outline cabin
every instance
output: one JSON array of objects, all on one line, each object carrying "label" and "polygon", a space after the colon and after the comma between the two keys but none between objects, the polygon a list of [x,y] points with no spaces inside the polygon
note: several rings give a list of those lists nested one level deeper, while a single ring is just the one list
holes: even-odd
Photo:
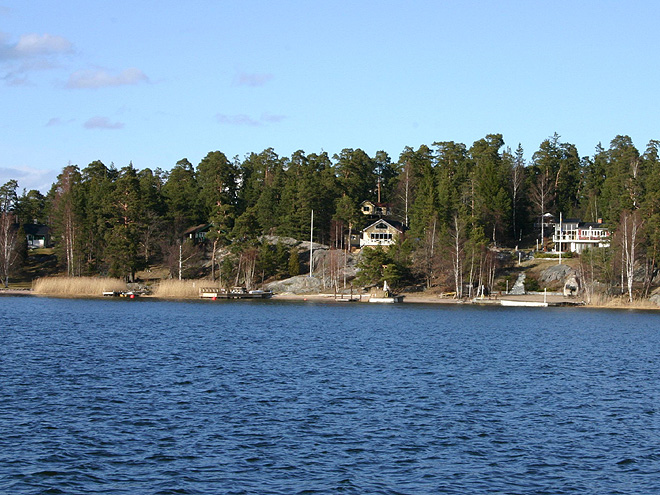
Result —
[{"label": "cabin", "polygon": [[34,249],[43,248],[51,246],[51,238],[50,229],[47,225],[34,223],[32,224],[26,224],[22,226],[26,236],[28,249]]},{"label": "cabin", "polygon": [[586,249],[610,247],[611,234],[608,228],[603,225],[601,220],[595,223],[587,222],[583,222],[578,219],[567,219],[554,224],[553,240],[554,244],[553,252],[557,253],[564,252],[573,252],[579,254]]},{"label": "cabin", "polygon": [[206,236],[210,229],[213,224],[207,223],[195,226],[188,229],[182,234],[183,240],[191,240],[194,244],[198,244],[206,242]]},{"label": "cabin", "polygon": [[379,219],[361,231],[360,240],[360,248],[367,246],[389,246],[395,244],[404,231],[403,225],[399,222],[391,220]]},{"label": "cabin", "polygon": [[366,200],[361,203],[360,208],[361,213],[366,216],[372,217],[376,217],[391,216],[391,208],[389,204],[385,203],[377,202],[373,202],[369,200]]}]

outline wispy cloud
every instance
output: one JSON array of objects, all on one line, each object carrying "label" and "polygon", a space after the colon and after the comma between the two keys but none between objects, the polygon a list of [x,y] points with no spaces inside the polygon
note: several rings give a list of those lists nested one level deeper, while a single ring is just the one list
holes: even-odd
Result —
[{"label": "wispy cloud", "polygon": [[256,126],[260,125],[260,122],[247,115],[243,114],[232,115],[220,114],[216,114],[216,120],[221,124],[225,124],[238,126],[245,125],[252,126]]},{"label": "wispy cloud", "polygon": [[18,43],[11,43],[7,41],[7,35],[0,32],[0,61],[30,58],[62,54],[71,52],[74,49],[72,43],[63,37],[46,33],[42,35],[36,34],[26,34],[19,37]]},{"label": "wispy cloud", "polygon": [[96,89],[106,87],[114,87],[126,85],[133,85],[145,82],[149,82],[149,79],[144,72],[136,68],[128,68],[116,74],[113,74],[103,69],[77,71],[72,74],[67,82],[66,87],[70,89]]},{"label": "wispy cloud", "polygon": [[112,122],[106,117],[99,116],[95,116],[87,120],[83,125],[83,128],[93,130],[93,129],[112,130],[116,130],[124,128],[124,123],[118,122]]},{"label": "wispy cloud", "polygon": [[217,113],[216,118],[217,122],[221,124],[237,126],[261,126],[267,124],[277,123],[282,121],[285,117],[283,116],[264,113],[257,119],[245,114],[228,115]]},{"label": "wispy cloud", "polygon": [[273,74],[265,73],[252,73],[238,72],[234,78],[234,85],[241,86],[247,86],[254,87],[263,86],[274,78]]},{"label": "wispy cloud", "polygon": [[28,75],[33,72],[53,69],[59,67],[58,59],[63,55],[73,52],[73,44],[65,38],[49,34],[30,34],[22,35],[16,43],[10,42],[7,34],[0,32],[0,66],[5,66],[5,71],[0,78],[7,86],[31,86]]},{"label": "wispy cloud", "polygon": [[0,178],[8,178],[8,181],[12,179],[16,180],[20,179],[29,175],[27,171],[14,168],[0,167]]},{"label": "wispy cloud", "polygon": [[37,169],[26,166],[12,168],[0,167],[0,184],[3,184],[12,179],[19,181],[19,188],[24,188],[28,190],[35,189],[39,190],[43,193],[47,192],[57,176],[58,171],[50,169]]},{"label": "wispy cloud", "polygon": [[44,125],[47,127],[53,127],[65,125],[69,124],[75,121],[73,120],[75,119],[64,120],[59,117],[53,117]]},{"label": "wispy cloud", "polygon": [[267,113],[263,113],[261,117],[261,121],[268,123],[278,123],[283,121],[286,117],[282,115],[276,115]]}]

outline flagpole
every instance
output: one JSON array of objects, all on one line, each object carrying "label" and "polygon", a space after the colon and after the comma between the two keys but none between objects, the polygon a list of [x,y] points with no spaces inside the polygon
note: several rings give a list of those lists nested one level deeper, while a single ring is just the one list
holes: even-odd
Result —
[{"label": "flagpole", "polygon": [[313,261],[313,225],[314,213],[313,208],[311,212],[310,231],[310,260],[309,265],[310,269],[309,276],[312,277]]}]

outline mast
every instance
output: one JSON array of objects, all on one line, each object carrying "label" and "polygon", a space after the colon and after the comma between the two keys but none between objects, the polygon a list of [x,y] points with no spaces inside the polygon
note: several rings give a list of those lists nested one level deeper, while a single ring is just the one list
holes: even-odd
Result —
[{"label": "mast", "polygon": [[560,212],[560,225],[559,240],[560,238],[559,247],[559,263],[557,264],[561,265],[562,263],[562,245],[561,241],[563,234],[562,219],[563,221],[563,214],[564,213]]},{"label": "mast", "polygon": [[310,271],[309,272],[309,277],[312,277],[313,261],[313,225],[314,213],[313,208],[311,212],[310,231],[310,256],[309,267]]}]

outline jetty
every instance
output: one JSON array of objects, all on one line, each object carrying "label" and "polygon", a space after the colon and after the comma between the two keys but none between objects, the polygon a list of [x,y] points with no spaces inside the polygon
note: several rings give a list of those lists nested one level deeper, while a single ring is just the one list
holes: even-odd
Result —
[{"label": "jetty", "polygon": [[263,290],[259,289],[255,290],[248,290],[243,287],[235,287],[229,290],[215,287],[204,287],[199,289],[200,297],[206,299],[210,299],[214,300],[221,299],[267,299],[273,297],[273,292],[270,290]]}]

